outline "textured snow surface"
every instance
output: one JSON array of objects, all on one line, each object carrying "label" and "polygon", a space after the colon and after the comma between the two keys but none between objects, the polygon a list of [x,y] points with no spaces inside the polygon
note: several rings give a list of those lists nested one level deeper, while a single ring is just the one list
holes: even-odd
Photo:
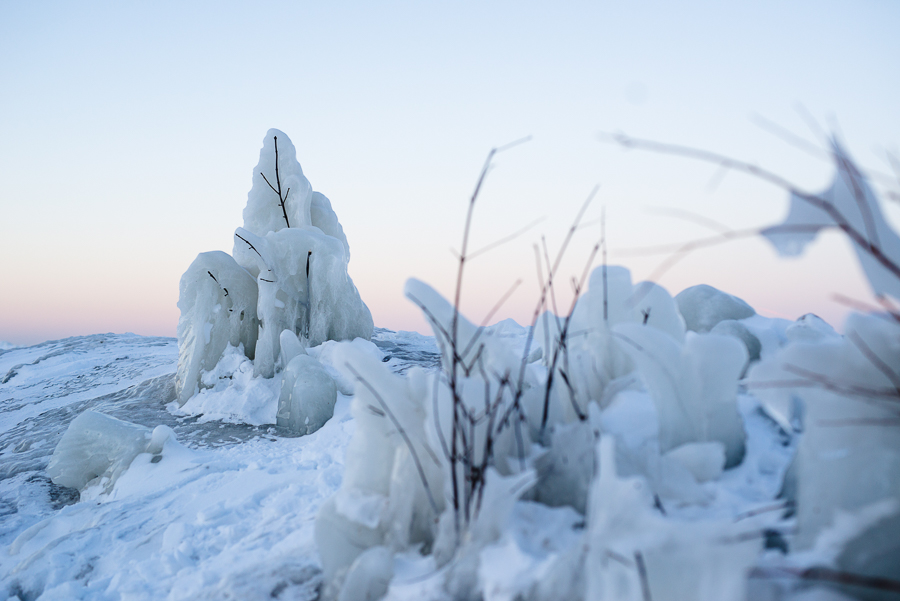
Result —
[{"label": "textured snow surface", "polygon": [[[272,419],[258,426],[222,421],[228,414],[191,416],[176,411],[174,382],[178,351],[176,339],[106,334],[47,342],[0,353],[0,598],[43,599],[315,599],[321,579],[318,556],[313,541],[313,522],[321,502],[336,490],[342,478],[344,451],[353,429],[348,397],[338,394],[333,418],[314,434],[300,437],[274,425],[280,378],[268,398]],[[71,422],[88,409],[152,430],[162,424],[175,432],[160,453],[139,453],[107,493],[102,486],[87,487],[79,502],[79,491],[52,483],[47,470],[51,455]],[[388,353],[386,364],[395,372],[436,364],[437,352],[433,339],[415,334],[378,330],[375,343]],[[196,396],[213,407],[215,386]]]}]

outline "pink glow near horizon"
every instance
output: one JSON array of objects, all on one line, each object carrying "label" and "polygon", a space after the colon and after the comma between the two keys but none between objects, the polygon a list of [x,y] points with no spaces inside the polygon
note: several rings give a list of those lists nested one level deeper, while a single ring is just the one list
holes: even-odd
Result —
[{"label": "pink glow near horizon", "polygon": [[[824,141],[808,127],[808,114],[842,136],[853,158],[867,171],[889,171],[884,154],[900,141],[900,122],[895,118],[900,79],[884,75],[898,71],[900,6],[895,3],[840,3],[760,1],[666,3],[485,3],[354,5],[354,10],[274,0],[266,11],[250,5],[205,6],[181,3],[83,5],[0,3],[0,113],[16,117],[0,121],[0,255],[5,259],[0,304],[0,339],[20,344],[106,331],[175,335],[179,278],[199,252],[231,249],[264,133],[275,126],[290,135],[311,185],[330,198],[351,244],[350,271],[378,326],[431,333],[419,313],[401,294],[406,277],[418,277],[448,295],[456,282],[452,249],[459,244],[468,199],[488,149],[531,134],[533,141],[497,156],[474,215],[472,249],[483,247],[543,217],[525,236],[474,261],[466,277],[462,311],[478,322],[517,278],[524,283],[496,318],[530,322],[537,291],[532,245],[544,234],[553,253],[589,191],[601,184],[561,278],[561,298],[599,235],[599,216],[605,207],[611,264],[627,264],[636,280],[648,277],[665,257],[616,256],[616,251],[683,242],[710,234],[700,225],[647,210],[676,208],[737,229],[775,224],[787,210],[785,192],[734,173],[719,179],[714,166],[623,150],[598,141],[597,132],[618,131],[715,151],[770,168],[803,189],[821,191],[832,175],[829,164],[759,127],[756,113],[820,147]],[[847,242],[835,234],[818,241],[800,261],[780,262],[762,241],[742,241],[692,254],[658,280],[672,293],[702,282],[743,298],[761,313],[794,317],[813,311],[839,328],[848,309],[832,300],[836,292],[868,302],[870,295]],[[298,26],[285,36],[271,36],[270,14]],[[890,222],[900,222],[900,204],[885,207]]]}]

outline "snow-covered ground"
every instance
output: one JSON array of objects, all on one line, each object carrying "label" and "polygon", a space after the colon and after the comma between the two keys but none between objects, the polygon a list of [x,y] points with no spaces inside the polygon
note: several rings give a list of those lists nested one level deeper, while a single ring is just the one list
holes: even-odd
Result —
[{"label": "snow-covered ground", "polygon": [[[314,538],[314,520],[320,505],[339,488],[345,452],[354,428],[348,395],[340,395],[333,418],[319,431],[301,438],[273,425],[252,426],[178,414],[173,383],[178,347],[173,339],[108,334],[74,338],[4,351],[0,355],[0,577],[3,596],[24,599],[222,599],[316,599],[322,578]],[[139,455],[108,495],[89,488],[84,494],[52,484],[45,471],[53,450],[72,419],[88,408],[151,428],[163,423],[174,430],[178,443],[169,442],[159,462],[146,453]],[[707,504],[666,507],[671,515],[736,519],[772,504],[793,451],[793,443],[751,396],[741,395],[740,408],[749,437],[745,461],[716,482],[704,485],[710,499]],[[569,508],[552,508],[522,500],[512,514],[514,539],[502,539],[482,554],[496,598],[511,598],[524,572],[540,573],[554,557],[576,544],[584,519]],[[378,330],[374,340],[392,371],[403,374],[413,365],[435,370],[439,356],[432,337]],[[648,396],[636,393],[622,396],[603,413],[606,427],[626,433],[631,445],[655,435],[655,415]],[[398,556],[390,597],[414,599],[435,586],[428,558]],[[524,339],[524,330],[504,323],[503,336]]]},{"label": "snow-covered ground", "polygon": [[[300,437],[274,426],[252,426],[172,413],[177,349],[175,339],[106,334],[54,341],[0,352],[0,540],[0,595],[25,599],[164,599],[232,598],[237,599],[315,599],[320,572],[313,540],[313,525],[318,506],[340,485],[344,451],[353,429],[347,396],[340,395],[333,419],[313,435]],[[139,456],[109,494],[79,501],[79,492],[54,485],[44,472],[54,449],[72,419],[88,408],[148,427],[166,424],[175,431],[178,443],[167,448],[162,460],[152,464],[150,455]],[[434,368],[438,355],[432,338],[378,329],[375,339],[394,371],[404,372],[413,364]]]}]

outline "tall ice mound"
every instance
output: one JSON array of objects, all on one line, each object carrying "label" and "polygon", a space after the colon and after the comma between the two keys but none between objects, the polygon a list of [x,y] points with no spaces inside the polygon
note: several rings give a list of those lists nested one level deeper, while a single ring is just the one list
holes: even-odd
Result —
[{"label": "tall ice mound", "polygon": [[203,387],[203,373],[213,370],[229,346],[242,348],[245,356],[253,361],[255,375],[270,377],[287,366],[281,350],[282,331],[291,331],[305,348],[330,340],[371,338],[374,327],[372,317],[348,274],[349,246],[341,225],[327,197],[313,189],[296,158],[296,150],[286,134],[271,128],[266,135],[243,215],[244,224],[235,231],[233,257],[221,252],[201,253],[181,278],[178,306],[181,311],[178,327],[179,359],[176,386],[179,403],[183,404]]}]

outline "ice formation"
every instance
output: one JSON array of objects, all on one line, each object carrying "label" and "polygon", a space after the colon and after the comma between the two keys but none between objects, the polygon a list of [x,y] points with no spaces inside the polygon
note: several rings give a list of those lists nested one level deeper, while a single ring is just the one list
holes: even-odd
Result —
[{"label": "ice formation", "polygon": [[[179,403],[183,405],[205,385],[203,373],[213,371],[228,345],[242,348],[257,376],[269,378],[289,366],[299,347],[316,346],[328,340],[370,339],[374,329],[372,317],[347,272],[350,250],[343,229],[326,196],[314,191],[296,159],[296,151],[286,134],[274,129],[267,132],[243,214],[244,224],[235,231],[233,257],[221,252],[201,253],[182,278],[179,302],[179,365],[176,386]],[[313,412],[296,414],[320,423],[326,402]],[[304,359],[305,374],[321,374],[310,366],[315,359]],[[283,417],[292,428],[307,429],[311,427]],[[295,335],[292,339],[283,337],[285,330]]]},{"label": "ice formation", "polygon": [[307,354],[297,354],[287,365],[284,371],[276,424],[303,434],[310,434],[321,428],[327,420],[332,417],[337,396],[337,391],[334,380],[321,363]]},{"label": "ice formation", "polygon": [[82,413],[72,421],[57,445],[47,467],[47,474],[56,485],[82,490],[95,483],[100,485],[105,492],[111,490],[120,476],[126,471],[136,457],[141,453],[160,454],[166,441],[175,435],[169,427],[161,425],[152,430],[143,426],[123,421],[98,412],[89,410]]},{"label": "ice formation", "polygon": [[[617,392],[632,384],[633,361],[623,349],[622,341],[612,330],[619,324],[639,324],[666,334],[676,341],[683,340],[685,331],[684,323],[671,296],[661,286],[648,282],[632,285],[630,272],[621,266],[595,268],[590,277],[588,290],[578,301],[566,325],[566,319],[547,312],[538,319],[535,329],[535,342],[543,347],[543,361],[546,366],[553,366],[559,379],[568,383],[567,387],[559,386],[552,391],[555,401],[547,407],[554,421],[571,421],[587,414],[587,404],[592,401],[598,403],[601,408],[606,407]],[[567,328],[566,337],[562,337],[562,330]],[[542,414],[539,419],[546,422]]]},{"label": "ice formation", "polygon": [[[900,238],[885,220],[869,183],[834,139],[832,147],[837,172],[831,188],[817,195],[792,192],[787,220],[763,232],[782,255],[798,255],[822,228],[838,227],[850,238],[873,292],[882,297],[885,313],[850,314],[841,337],[815,316],[805,316],[786,329],[787,346],[750,369],[747,383],[785,430],[801,433],[800,448],[785,484],[785,494],[796,502],[797,532],[795,547],[850,574],[879,578],[896,578],[900,558],[900,440],[896,432],[900,387],[900,317],[887,296],[900,300]],[[876,590],[867,590],[865,598],[883,598]],[[833,558],[824,549],[834,548]]]},{"label": "ice formation", "polygon": [[684,319],[686,330],[700,332],[708,332],[721,322],[727,320],[738,320],[750,317],[755,314],[755,310],[742,300],[708,285],[698,285],[686,289],[679,293],[675,298],[680,313]]},{"label": "ice formation", "polygon": [[[407,281],[406,294],[431,323],[442,358],[440,371],[429,374],[414,370],[401,379],[365,350],[347,342],[334,347],[331,362],[356,382],[352,409],[356,425],[339,491],[320,508],[315,534],[326,580],[325,598],[344,598],[352,591],[379,591],[391,572],[389,558],[420,549],[443,573],[442,591],[456,599],[486,594],[488,585],[512,592],[496,598],[557,598],[561,591],[545,592],[536,582],[523,588],[506,577],[485,574],[481,566],[491,552],[519,552],[505,525],[523,497],[544,507],[583,513],[587,520],[584,548],[607,549],[618,536],[632,566],[619,569],[604,554],[573,552],[546,566],[539,579],[566,584],[574,598],[608,598],[628,580],[628,594],[611,597],[643,599],[640,578],[633,565],[633,552],[642,549],[654,572],[649,586],[659,598],[741,598],[746,570],[758,553],[760,541],[724,542],[715,533],[743,532],[722,524],[672,524],[655,508],[660,498],[685,506],[709,503],[712,497],[705,487],[742,462],[746,434],[736,401],[738,380],[748,360],[747,347],[737,327],[732,335],[687,333],[675,300],[661,287],[646,283],[633,285],[627,269],[606,266],[593,271],[588,292],[579,300],[570,319],[543,314],[534,338],[544,349],[542,362],[529,362],[531,348],[511,345],[507,327],[477,328],[429,285],[417,280]],[[613,439],[631,434],[603,417],[624,393],[641,393],[642,383],[652,398],[653,432],[619,456],[613,449]],[[625,465],[629,480],[619,481],[612,463]],[[598,482],[598,440],[607,441],[600,452],[601,476]],[[634,499],[636,481],[643,492]]]},{"label": "ice formation", "polygon": [[654,508],[652,495],[640,478],[622,478],[616,472],[615,445],[611,437],[602,437],[598,447],[599,473],[593,482],[585,537],[588,551],[584,559],[586,579],[583,599],[625,599],[637,601],[647,599],[679,601],[685,599],[714,601],[724,599],[743,599],[745,590],[745,575],[755,560],[761,545],[754,537],[739,536],[743,532],[733,524],[709,522],[680,523],[665,519]]},{"label": "ice formation", "polygon": [[748,384],[758,389],[756,394],[783,414],[790,413],[790,407],[798,397],[803,402],[802,437],[796,462],[798,547],[810,548],[823,530],[833,523],[838,512],[858,511],[871,504],[886,499],[900,499],[900,440],[896,434],[897,410],[895,398],[900,367],[900,326],[885,316],[853,314],[848,317],[843,337],[830,336],[816,341],[800,340],[788,345],[779,354],[751,369]]},{"label": "ice formation", "polygon": [[242,346],[244,354],[250,359],[254,357],[260,323],[257,314],[258,291],[255,280],[227,254],[220,251],[200,253],[181,279],[178,306],[182,313],[178,323],[179,357],[176,385],[179,403],[183,404],[197,392],[202,372],[213,370],[229,344],[235,347]]},{"label": "ice formation", "polygon": [[625,348],[635,362],[643,380],[656,404],[660,426],[659,439],[660,451],[665,452],[686,443],[720,441],[726,448],[726,467],[733,467],[743,459],[745,436],[742,421],[736,406],[738,380],[747,361],[747,352],[740,340],[735,337],[689,332],[683,345],[663,333],[633,324],[624,324],[616,330],[627,343]]}]

